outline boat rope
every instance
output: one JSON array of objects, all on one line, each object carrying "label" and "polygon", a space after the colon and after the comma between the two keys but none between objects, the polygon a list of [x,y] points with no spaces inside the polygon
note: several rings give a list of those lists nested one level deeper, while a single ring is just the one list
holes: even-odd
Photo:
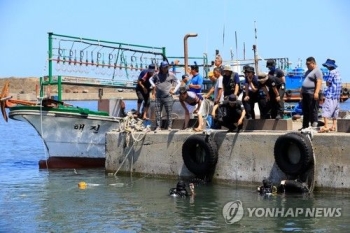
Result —
[{"label": "boat rope", "polygon": [[113,175],[114,176],[116,176],[119,171],[123,165],[126,160],[127,156],[128,157],[132,150],[134,146],[134,143],[130,148],[128,152],[126,154],[122,162],[118,168]]},{"label": "boat rope", "polygon": [[[128,112],[126,117],[123,118],[120,122],[118,131],[121,133],[126,133],[125,140],[126,147],[130,147],[129,151],[125,154],[125,156],[123,160],[116,171],[113,175],[116,176],[119,171],[128,157],[132,150],[136,144],[144,139],[147,133],[151,131],[150,129],[150,125],[145,126],[143,122],[143,120],[135,118],[133,114],[130,112]],[[132,143],[130,146],[130,142],[132,138]]]}]

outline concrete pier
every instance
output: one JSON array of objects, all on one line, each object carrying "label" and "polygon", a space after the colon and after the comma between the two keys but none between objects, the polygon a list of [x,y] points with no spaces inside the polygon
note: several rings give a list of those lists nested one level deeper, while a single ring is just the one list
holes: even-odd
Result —
[{"label": "concrete pier", "polygon": [[[193,135],[193,132],[181,131],[167,131],[166,130],[156,133],[150,132],[145,135],[142,140],[136,142],[138,137],[141,138],[143,133],[135,133],[135,139],[130,138],[128,140],[125,133],[111,132],[107,133],[106,138],[106,172],[111,173],[116,171],[126,173],[131,172],[141,174],[147,174],[156,176],[189,177],[194,176],[187,168],[183,161],[182,154],[182,150],[183,144],[189,136]],[[227,133],[223,130],[215,131],[211,134],[217,145],[218,151],[218,160],[213,177],[213,182],[227,182],[241,184],[260,184],[264,177],[269,178],[274,182],[278,182],[287,177],[278,167],[275,163],[274,156],[274,149],[275,143],[278,137],[287,133],[295,131],[295,126],[293,129],[281,130],[268,130],[246,131],[238,133]],[[312,142],[314,153],[316,158],[315,167],[315,174],[316,188],[338,189],[343,190],[350,190],[350,142],[350,135],[346,133],[338,132],[334,133],[315,133]],[[285,125],[289,128],[289,122]]]}]

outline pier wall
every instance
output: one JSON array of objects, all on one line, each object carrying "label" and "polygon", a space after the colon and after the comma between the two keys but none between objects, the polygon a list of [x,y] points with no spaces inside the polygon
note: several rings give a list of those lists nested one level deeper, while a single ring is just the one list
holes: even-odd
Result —
[{"label": "pier wall", "polygon": [[[106,172],[110,173],[115,171],[126,173],[130,172],[157,176],[186,177],[194,176],[187,168],[183,162],[182,153],[182,147],[185,140],[194,133],[191,132],[181,131],[162,131],[158,133],[149,132],[140,142],[127,141],[124,133],[112,132],[107,133],[106,138]],[[279,136],[284,135],[288,131],[264,131],[233,133],[227,133],[224,131],[218,131],[211,135],[214,139],[218,147],[218,160],[212,181],[247,184],[260,184],[264,177],[269,178],[274,182],[278,182],[286,177],[284,173],[276,166],[274,159],[274,150],[275,142]],[[346,133],[341,133],[316,134],[312,140],[313,147],[316,159],[315,166],[315,173],[316,189],[319,188],[350,190],[350,143],[350,135]],[[141,137],[143,134],[136,134],[135,137]]]}]

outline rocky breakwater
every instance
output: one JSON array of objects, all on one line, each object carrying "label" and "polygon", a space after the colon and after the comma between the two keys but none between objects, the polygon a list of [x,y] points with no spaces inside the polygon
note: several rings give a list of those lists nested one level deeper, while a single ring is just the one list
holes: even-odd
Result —
[{"label": "rocky breakwater", "polygon": [[[40,85],[39,77],[24,77],[26,78],[18,77],[7,77],[3,78],[0,78],[0,88],[2,88],[7,80],[10,82],[9,89],[9,95],[16,99],[25,100],[37,100],[37,96],[39,95]],[[100,88],[96,87],[91,87],[72,85],[63,85],[63,91],[62,96],[63,100],[95,100],[99,99],[98,93]],[[113,88],[103,88],[103,99],[121,98],[128,99],[135,99],[136,97],[134,90],[121,89]],[[57,86],[51,86],[50,89],[51,96],[57,95]]]}]

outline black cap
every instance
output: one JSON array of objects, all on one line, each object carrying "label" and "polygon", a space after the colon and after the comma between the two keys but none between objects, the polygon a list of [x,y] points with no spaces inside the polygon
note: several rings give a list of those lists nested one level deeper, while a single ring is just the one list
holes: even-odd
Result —
[{"label": "black cap", "polygon": [[246,68],[250,66],[248,65],[244,65],[243,67],[243,71],[241,72],[245,73]]},{"label": "black cap", "polygon": [[190,77],[186,74],[184,74],[183,76],[182,74],[182,79],[184,79]]},{"label": "black cap", "polygon": [[267,59],[266,66],[267,67],[275,66],[276,62],[275,64],[275,60],[271,59],[269,59],[268,61]]},{"label": "black cap", "polygon": [[245,68],[244,72],[250,72],[254,73],[255,71],[254,67],[249,66]]},{"label": "black cap", "polygon": [[235,94],[231,94],[230,96],[229,94],[228,100],[229,102],[234,103],[237,101],[237,96]]},{"label": "black cap", "polygon": [[148,67],[147,73],[148,72],[154,72],[155,70],[155,65],[154,64],[150,64]]}]

